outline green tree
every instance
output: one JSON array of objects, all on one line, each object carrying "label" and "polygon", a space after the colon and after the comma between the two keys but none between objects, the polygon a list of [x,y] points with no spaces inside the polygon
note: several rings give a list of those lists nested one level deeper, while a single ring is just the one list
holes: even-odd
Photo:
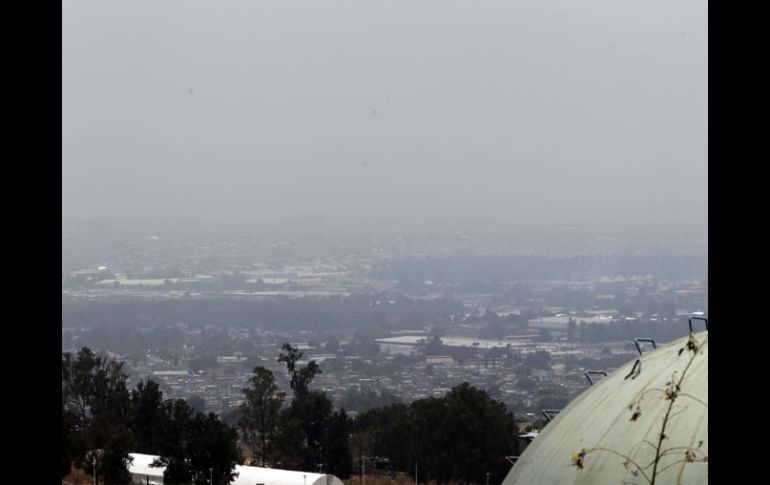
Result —
[{"label": "green tree", "polygon": [[205,400],[200,396],[196,394],[192,394],[187,400],[189,406],[190,406],[194,413],[205,413],[206,405]]},{"label": "green tree", "polygon": [[62,399],[63,425],[67,426],[63,433],[63,444],[67,449],[62,464],[62,470],[67,461],[84,470],[92,470],[95,458],[97,475],[107,476],[113,483],[126,483],[128,455],[133,446],[133,438],[127,428],[130,403],[129,394],[126,384],[127,375],[123,370],[123,364],[96,353],[84,347],[74,355],[67,353],[62,353]]},{"label": "green tree", "polygon": [[[324,393],[317,391],[310,391],[309,386],[313,379],[321,370],[315,361],[310,361],[307,366],[300,368],[298,362],[304,354],[287,342],[282,348],[278,361],[285,363],[290,379],[290,386],[294,393],[294,397],[288,409],[288,414],[283,420],[290,432],[284,438],[295,440],[296,436],[295,432],[297,424],[302,432],[302,443],[298,450],[298,456],[291,456],[290,451],[286,448],[282,450],[286,459],[295,460],[299,458],[302,468],[314,470],[317,464],[321,462],[324,432],[333,407],[331,402]],[[290,442],[283,445],[291,446]]]},{"label": "green tree", "polygon": [[325,393],[318,391],[310,391],[301,399],[294,398],[289,408],[293,416],[299,420],[303,433],[304,439],[300,454],[302,458],[303,469],[314,470],[318,464],[323,463],[325,439],[333,408],[332,402]]},{"label": "green tree", "polygon": [[286,469],[300,469],[303,465],[301,451],[304,444],[304,435],[300,420],[294,414],[290,408],[284,408],[279,412],[277,430],[273,438],[272,455],[273,462],[275,467]]},{"label": "green tree", "polygon": [[245,442],[258,462],[265,467],[270,461],[269,447],[277,431],[279,414],[285,395],[277,386],[273,372],[262,367],[255,367],[250,380],[251,387],[242,389],[246,400],[241,406],[242,413],[238,425],[243,434]]},{"label": "green tree", "polygon": [[130,428],[134,436],[136,443],[135,451],[140,453],[153,454],[159,454],[158,432],[162,417],[163,395],[156,382],[150,380],[139,382],[136,387],[131,393]]},{"label": "green tree", "polygon": [[[445,483],[451,477],[451,463],[448,459],[447,451],[450,444],[449,430],[445,429],[447,407],[445,398],[431,397],[413,401],[409,409],[413,432],[412,436],[414,453],[411,461],[417,464],[417,475],[426,481],[435,480],[439,483]],[[409,472],[413,477],[415,471],[410,466]]]},{"label": "green tree", "polygon": [[[281,415],[280,422],[284,428],[276,437],[277,456],[289,463],[299,462],[302,469],[315,470],[319,464],[324,465],[330,456],[326,447],[331,444],[335,450],[343,449],[345,445],[342,441],[332,440],[329,436],[329,429],[333,422],[332,416],[333,404],[324,392],[310,390],[309,386],[313,378],[322,371],[315,361],[310,361],[306,367],[298,368],[298,362],[304,355],[288,343],[283,346],[278,361],[286,364],[294,396],[288,408]],[[345,466],[335,457],[333,466],[343,468]],[[348,440],[346,435],[339,440]],[[339,421],[335,426],[340,427]]]},{"label": "green tree", "polygon": [[371,437],[371,449],[366,450],[367,454],[378,456],[387,457],[396,470],[408,471],[413,465],[412,457],[413,451],[413,427],[410,421],[408,405],[398,403],[372,409],[357,416],[354,422],[354,440],[360,440],[356,433],[368,432]]},{"label": "green tree", "polygon": [[375,429],[368,427],[362,427],[353,431],[350,441],[351,449],[351,454],[357,463],[358,470],[361,471],[361,479],[363,482],[363,473],[365,466],[366,458],[372,456],[373,452],[375,437],[374,438]]},{"label": "green tree", "polygon": [[108,416],[100,414],[94,417],[92,424],[88,429],[89,441],[92,445],[92,450],[97,451],[92,456],[96,455],[96,469],[97,477],[102,477],[105,484],[125,485],[130,484],[131,476],[128,469],[131,461],[130,454],[134,447],[134,440],[128,429],[123,423],[117,422]]},{"label": "green tree", "polygon": [[61,454],[61,478],[63,478],[70,473],[72,465],[73,441],[75,429],[74,428],[74,420],[69,410],[66,410],[64,394],[62,394],[62,415]]},{"label": "green tree", "polygon": [[451,479],[464,483],[481,483],[486,477],[485,473],[490,472],[490,480],[501,481],[511,466],[503,457],[516,453],[515,435],[517,431],[512,414],[503,403],[492,398],[484,391],[471,386],[467,382],[453,388],[447,395],[441,398],[432,397],[415,401],[407,408],[397,405],[374,409],[357,417],[356,422],[357,434],[368,433],[372,436],[372,453],[378,456],[387,457],[396,468],[414,475],[416,463],[418,476],[425,481],[435,480],[437,484],[447,484]]},{"label": "green tree", "polygon": [[204,414],[194,414],[185,399],[166,400],[163,404],[163,418],[161,422],[159,443],[161,451],[157,464],[165,466],[164,483],[177,484],[207,484],[211,475],[215,484],[223,485],[229,483],[234,476],[234,466],[242,460],[237,447],[237,434],[235,430],[220,420],[214,413]]},{"label": "green tree", "polygon": [[351,423],[347,416],[344,408],[333,414],[329,421],[325,432],[323,448],[324,454],[325,471],[343,479],[349,478],[352,465],[350,442]]},{"label": "green tree", "polygon": [[302,368],[298,368],[297,363],[303,357],[303,353],[289,343],[285,343],[279,355],[278,361],[286,364],[290,379],[290,385],[296,397],[301,400],[309,393],[309,386],[315,376],[321,373],[321,369],[315,361],[311,360],[308,365]]},{"label": "green tree", "polygon": [[339,407],[356,412],[364,412],[374,408],[394,404],[400,402],[400,398],[386,389],[376,390],[369,387],[355,388],[355,387],[346,391],[339,403]]},{"label": "green tree", "polygon": [[234,429],[223,423],[215,413],[203,414],[199,413],[194,416],[190,425],[189,439],[186,454],[189,458],[190,469],[195,484],[200,485],[208,484],[211,477],[214,485],[225,485],[230,483],[236,475],[234,471],[235,465],[242,461],[237,445],[237,433]]},{"label": "green tree", "polygon": [[158,465],[165,466],[164,477],[164,483],[173,484],[190,484],[193,480],[190,461],[186,454],[190,438],[190,430],[192,418],[192,411],[183,399],[165,400],[162,407],[162,417],[157,435],[158,439],[159,457],[156,461]]},{"label": "green tree", "polygon": [[512,414],[502,402],[492,399],[485,391],[475,388],[466,382],[450,390],[446,397],[447,407],[445,429],[451,430],[451,437],[448,441],[447,455],[452,465],[452,478],[470,482],[481,482],[486,472],[490,472],[490,480],[496,483],[501,481],[510,468],[504,457],[514,453],[516,447],[514,437],[517,431]]}]

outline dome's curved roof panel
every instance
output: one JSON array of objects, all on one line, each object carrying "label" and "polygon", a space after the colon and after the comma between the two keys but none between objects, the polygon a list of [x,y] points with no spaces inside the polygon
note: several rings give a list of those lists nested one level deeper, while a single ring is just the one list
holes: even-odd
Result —
[{"label": "dome's curved roof panel", "polygon": [[519,459],[503,483],[507,485],[516,484],[647,484],[651,483],[704,484],[708,482],[708,332],[702,332],[673,342],[659,349],[641,356],[641,371],[632,361],[618,369],[579,396],[550,422]]}]

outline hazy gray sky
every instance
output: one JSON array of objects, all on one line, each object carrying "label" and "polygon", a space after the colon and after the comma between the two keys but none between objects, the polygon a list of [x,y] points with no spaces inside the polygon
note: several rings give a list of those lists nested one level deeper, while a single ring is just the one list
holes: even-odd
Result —
[{"label": "hazy gray sky", "polygon": [[707,3],[697,0],[317,1],[83,1],[63,1],[62,154],[63,218],[279,219],[312,213],[355,217],[468,219],[479,213],[506,219],[542,219],[676,221],[688,218],[705,221],[707,209]]}]

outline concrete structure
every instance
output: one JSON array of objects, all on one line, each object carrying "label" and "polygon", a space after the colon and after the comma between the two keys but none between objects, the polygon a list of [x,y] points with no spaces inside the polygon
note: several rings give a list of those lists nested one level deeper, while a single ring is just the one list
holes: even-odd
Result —
[{"label": "concrete structure", "polygon": [[623,366],[587,390],[564,409],[549,423],[520,457],[504,481],[504,485],[521,484],[561,484],[565,485],[617,483],[652,483],[670,483],[699,485],[708,483],[708,332],[703,332],[673,342],[657,350],[643,354],[640,359]]},{"label": "concrete structure", "polygon": [[163,467],[153,467],[152,463],[159,456],[136,453],[131,453],[130,456],[133,459],[129,467],[129,471],[131,474],[133,483],[140,483],[152,485],[163,485]]},{"label": "concrete structure", "polygon": [[[232,480],[231,485],[343,485],[342,481],[334,475],[246,466],[236,465],[235,470],[237,476]],[[133,482],[154,485],[162,485],[165,467],[154,467],[150,464],[159,457],[155,455],[132,453],[133,461],[129,468]]]},{"label": "concrete structure", "polygon": [[425,361],[426,364],[435,365],[454,365],[455,362],[452,356],[426,356]]}]

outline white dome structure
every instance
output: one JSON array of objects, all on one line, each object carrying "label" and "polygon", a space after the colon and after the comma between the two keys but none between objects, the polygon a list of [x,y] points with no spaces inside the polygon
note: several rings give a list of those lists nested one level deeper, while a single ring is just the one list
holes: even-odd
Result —
[{"label": "white dome structure", "polygon": [[644,354],[636,361],[623,366],[584,392],[556,416],[527,448],[504,480],[503,485],[524,484],[538,485],[627,484],[708,484],[708,332],[701,332],[675,341],[657,350]]}]

